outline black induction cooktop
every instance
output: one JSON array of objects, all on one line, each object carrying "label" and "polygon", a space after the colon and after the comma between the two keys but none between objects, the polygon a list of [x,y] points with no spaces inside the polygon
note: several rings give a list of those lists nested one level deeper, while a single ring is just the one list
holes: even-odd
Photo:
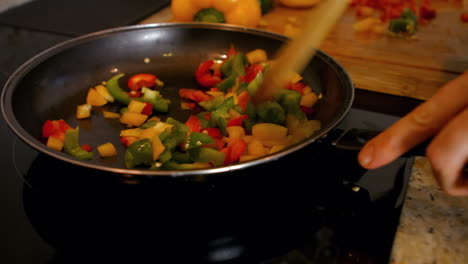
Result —
[{"label": "black induction cooktop", "polygon": [[[340,149],[332,141],[351,128],[367,129],[379,131],[390,125],[419,102],[392,96],[357,90],[353,108],[337,129],[327,138],[277,162],[201,181],[194,179],[138,178],[86,169],[67,164],[39,153],[23,143],[9,130],[4,121],[0,119],[0,169],[1,173],[0,196],[0,263],[78,263],[100,261],[117,261],[165,263],[191,262],[196,263],[387,263],[391,248],[412,163],[412,157],[404,157],[381,169],[366,171],[356,163],[356,150]],[[17,67],[39,52],[53,45],[90,30],[64,32],[5,22],[0,13],[0,47],[4,52],[0,52],[0,88]],[[127,25],[130,20],[122,18],[115,26]],[[125,6],[118,3],[127,1],[115,1],[113,8]],[[112,11],[100,6],[102,12]],[[147,9],[138,14],[145,15]]]}]

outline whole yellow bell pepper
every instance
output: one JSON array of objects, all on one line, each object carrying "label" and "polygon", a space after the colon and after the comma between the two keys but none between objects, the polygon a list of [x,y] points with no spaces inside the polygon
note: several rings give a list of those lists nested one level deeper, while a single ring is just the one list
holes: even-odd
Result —
[{"label": "whole yellow bell pepper", "polygon": [[259,24],[261,17],[261,8],[258,0],[172,0],[171,5],[171,9],[174,20],[178,22],[206,22],[225,23],[251,27],[255,27]]}]

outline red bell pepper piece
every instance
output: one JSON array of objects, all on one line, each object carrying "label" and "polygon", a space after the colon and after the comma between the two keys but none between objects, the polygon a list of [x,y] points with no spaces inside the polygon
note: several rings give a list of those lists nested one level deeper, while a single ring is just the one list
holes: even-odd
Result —
[{"label": "red bell pepper piece", "polygon": [[154,86],[155,83],[158,77],[152,74],[145,73],[141,73],[139,74],[133,75],[128,81],[128,86],[130,90],[137,91],[141,90],[144,87],[150,88],[150,87]]},{"label": "red bell pepper piece", "polygon": [[145,105],[141,112],[141,113],[146,115],[150,115],[152,114],[153,106],[151,103],[147,102],[145,102]]},{"label": "red bell pepper piece", "polygon": [[248,119],[248,115],[240,115],[240,116],[230,119],[227,123],[227,127],[234,126],[242,126],[243,124],[243,120],[247,120]]},{"label": "red bell pepper piece", "polygon": [[300,106],[302,112],[309,116],[310,115],[311,115],[315,112],[315,108],[311,107]]},{"label": "red bell pepper piece", "polygon": [[198,102],[207,101],[212,99],[211,95],[207,94],[200,90],[195,90],[192,95],[192,96],[194,99],[194,101]]},{"label": "red bell pepper piece", "polygon": [[249,83],[257,76],[258,72],[263,71],[264,69],[264,67],[262,65],[258,64],[252,64],[246,68],[246,74],[242,76],[241,75],[241,80],[247,83]]},{"label": "red bell pepper piece", "polygon": [[81,147],[82,149],[88,152],[91,152],[92,151],[92,147],[91,146],[87,144],[83,144]]},{"label": "red bell pepper piece", "polygon": [[63,120],[61,119],[59,120],[47,120],[44,124],[42,128],[42,136],[43,138],[47,138],[50,136],[63,140],[65,135],[66,130],[73,128]]},{"label": "red bell pepper piece", "polygon": [[139,91],[133,90],[128,93],[130,97],[135,98],[137,98],[141,96],[141,92]]},{"label": "red bell pepper piece", "polygon": [[247,147],[247,144],[243,139],[237,138],[230,140],[227,147],[226,147],[222,150],[220,150],[226,154],[225,158],[224,165],[231,164],[238,161],[241,156],[245,151]]},{"label": "red bell pepper piece", "polygon": [[194,89],[184,88],[180,88],[178,92],[180,97],[184,99],[188,99],[194,101],[195,101],[195,99],[193,95],[193,92],[197,90]]},{"label": "red bell pepper piece", "polygon": [[138,140],[136,137],[130,136],[124,136],[120,138],[121,143],[126,147],[130,146],[133,143]]},{"label": "red bell pepper piece", "polygon": [[231,45],[227,53],[227,55],[226,59],[236,54],[237,54],[237,50],[235,49],[234,45]]},{"label": "red bell pepper piece", "polygon": [[298,83],[293,83],[288,85],[287,89],[293,90],[297,91],[301,93],[301,95],[304,95],[304,88],[307,86],[302,82],[296,82]]},{"label": "red bell pepper piece", "polygon": [[202,130],[202,132],[205,132],[213,138],[216,142],[216,146],[217,146],[219,150],[222,150],[224,148],[225,144],[224,140],[223,142],[223,137],[219,128],[211,127],[207,127]]},{"label": "red bell pepper piece", "polygon": [[187,99],[198,102],[210,100],[212,99],[212,97],[204,92],[200,90],[186,88],[183,88],[179,89],[179,96],[182,98]]},{"label": "red bell pepper piece", "polygon": [[192,132],[200,132],[202,127],[201,120],[200,122],[199,118],[194,115],[190,115],[186,122],[185,121],[185,125],[187,125]]},{"label": "red bell pepper piece", "polygon": [[248,91],[246,90],[242,92],[238,95],[238,104],[242,109],[244,113],[246,111],[247,103],[248,103],[250,99],[250,95]]},{"label": "red bell pepper piece", "polygon": [[219,69],[213,70],[211,70],[212,65],[213,67],[214,62],[213,60],[209,60],[200,64],[195,73],[195,76],[197,81],[201,86],[206,87],[212,87],[221,82],[222,81],[221,77],[221,73]]}]

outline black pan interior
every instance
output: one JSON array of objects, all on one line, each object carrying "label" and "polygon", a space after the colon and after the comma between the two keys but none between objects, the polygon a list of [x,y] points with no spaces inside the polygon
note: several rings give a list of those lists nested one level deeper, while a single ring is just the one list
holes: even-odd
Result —
[{"label": "black pan interior", "polygon": [[[50,155],[70,162],[101,169],[132,173],[136,171],[125,170],[123,159],[125,150],[119,140],[119,131],[126,128],[116,120],[104,119],[99,112],[103,109],[117,111],[119,107],[114,105],[96,108],[90,120],[77,120],[75,116],[76,106],[84,103],[88,89],[108,79],[118,72],[126,74],[121,80],[123,87],[128,76],[136,73],[145,72],[156,74],[166,85],[160,90],[163,95],[171,100],[170,115],[184,121],[188,113],[181,110],[176,91],[181,88],[195,88],[194,71],[200,62],[213,58],[221,59],[232,44],[240,51],[246,52],[259,48],[265,49],[271,58],[287,39],[283,36],[256,30],[235,27],[204,24],[166,24],[164,25],[135,26],[103,31],[77,38],[54,47],[38,55],[19,68],[7,82],[2,98],[2,110],[8,124],[19,137],[35,148]],[[352,84],[345,70],[332,58],[320,50],[303,73],[306,80],[315,90],[323,94],[323,98],[317,108],[316,118],[322,120],[323,128],[311,141],[323,135],[337,124],[349,110],[354,94]],[[41,138],[41,128],[46,119],[63,119],[73,126],[80,126],[80,142],[95,146],[109,141],[115,145],[119,153],[118,157],[102,159],[96,155],[93,161],[85,162],[72,159],[65,154],[47,149]]]}]

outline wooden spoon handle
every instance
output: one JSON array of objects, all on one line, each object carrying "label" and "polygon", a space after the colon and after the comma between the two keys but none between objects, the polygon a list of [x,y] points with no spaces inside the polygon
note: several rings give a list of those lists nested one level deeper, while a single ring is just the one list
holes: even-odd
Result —
[{"label": "wooden spoon handle", "polygon": [[303,71],[314,55],[319,46],[347,8],[349,4],[350,0],[325,0],[312,9],[308,15],[300,32],[290,41],[280,49],[276,55],[275,61],[265,75],[263,83],[256,93],[253,99],[256,104],[260,103],[267,100],[272,100],[277,93],[278,89],[286,86],[292,73],[301,73]]}]

